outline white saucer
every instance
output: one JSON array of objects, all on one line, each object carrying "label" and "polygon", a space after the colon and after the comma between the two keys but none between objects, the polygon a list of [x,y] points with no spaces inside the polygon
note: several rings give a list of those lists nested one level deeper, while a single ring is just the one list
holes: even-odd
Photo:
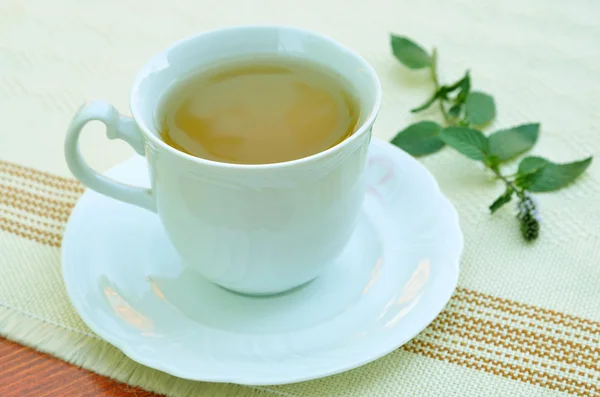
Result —
[{"label": "white saucer", "polygon": [[[224,290],[184,267],[167,239],[155,214],[111,199],[89,190],[81,197],[69,220],[63,240],[63,274],[69,296],[77,312],[92,330],[136,361],[179,377],[196,380],[258,385],[283,384],[319,378],[354,368],[379,358],[407,342],[428,325],[445,306],[456,286],[463,241],[456,211],[440,191],[434,179],[422,165],[404,152],[385,142],[372,139],[368,167],[369,188],[357,230],[340,258],[318,279],[293,291],[270,297],[248,297]],[[112,169],[107,175],[138,185],[148,183],[145,159],[136,157]]]}]

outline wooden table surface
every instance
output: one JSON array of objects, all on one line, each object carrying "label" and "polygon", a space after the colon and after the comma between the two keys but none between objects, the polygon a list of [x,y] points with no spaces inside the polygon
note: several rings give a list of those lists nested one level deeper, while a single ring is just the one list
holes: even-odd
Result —
[{"label": "wooden table surface", "polygon": [[36,351],[0,337],[0,397],[7,397],[100,397],[160,397],[159,395],[126,385],[77,367],[48,355]]}]

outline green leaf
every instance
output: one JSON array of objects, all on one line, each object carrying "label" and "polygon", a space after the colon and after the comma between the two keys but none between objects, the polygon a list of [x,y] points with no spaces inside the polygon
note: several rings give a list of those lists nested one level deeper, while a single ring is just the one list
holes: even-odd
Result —
[{"label": "green leaf", "polygon": [[464,77],[458,83],[458,87],[456,88],[460,88],[459,94],[456,96],[455,101],[456,104],[464,104],[466,101],[469,95],[471,86],[470,77],[469,71],[467,71]]},{"label": "green leaf", "polygon": [[489,208],[492,214],[496,212],[499,209],[506,204],[511,201],[514,191],[512,188],[508,187],[504,193],[500,196],[491,204]]},{"label": "green leaf", "polygon": [[438,137],[442,127],[435,122],[427,121],[423,121],[409,126],[400,132],[392,139],[391,143],[399,147],[414,156],[421,156],[431,154],[438,151],[446,144]]},{"label": "green leaf", "polygon": [[458,80],[454,83],[449,86],[447,86],[449,92],[453,92],[457,89],[463,87],[468,81],[470,86],[470,74],[468,70],[467,70],[462,78]]},{"label": "green leaf", "polygon": [[419,106],[410,110],[413,113],[417,113],[426,109],[430,107],[436,100],[441,99],[447,99],[448,97],[448,88],[445,86],[441,86],[426,102]]},{"label": "green leaf", "polygon": [[533,192],[548,192],[560,189],[568,185],[576,179],[588,168],[592,161],[592,157],[570,163],[558,164],[539,157],[528,157],[522,160],[519,166],[517,182],[522,186]]},{"label": "green leaf", "polygon": [[488,140],[480,131],[466,127],[449,127],[442,130],[440,134],[440,137],[444,142],[458,151],[462,154],[474,160],[484,161],[488,155],[489,151],[489,145]]},{"label": "green leaf", "polygon": [[530,174],[517,175],[516,179],[514,181],[515,184],[519,187],[526,189],[530,186],[533,180],[534,173],[528,173]]},{"label": "green leaf", "polygon": [[423,48],[406,37],[402,36],[398,36],[391,34],[391,45],[393,54],[402,64],[411,69],[420,69],[428,67],[432,64],[431,58]]},{"label": "green leaf", "polygon": [[528,189],[536,176],[535,174],[551,162],[543,158],[535,156],[529,156],[521,160],[517,172],[517,176],[515,180],[516,185],[525,189]]},{"label": "green leaf", "polygon": [[462,105],[458,104],[457,104],[455,105],[454,105],[449,109],[448,114],[453,118],[459,118],[462,110]]},{"label": "green leaf", "polygon": [[519,165],[518,170],[518,175],[523,175],[530,174],[545,166],[549,161],[543,158],[535,156],[529,156],[523,159],[522,159]]},{"label": "green leaf", "polygon": [[466,100],[466,117],[469,122],[474,125],[485,125],[494,119],[495,115],[495,104],[493,98],[489,95],[482,92],[471,92]]},{"label": "green leaf", "polygon": [[437,90],[426,102],[419,106],[410,110],[413,113],[417,113],[424,110],[428,108],[439,98],[441,94],[441,90]]},{"label": "green leaf", "polygon": [[498,156],[499,160],[502,162],[509,160],[531,149],[536,143],[538,136],[540,124],[537,123],[516,126],[511,128],[498,131],[489,136],[490,153]]},{"label": "green leaf", "polygon": [[[470,78],[468,70],[464,77],[456,82],[449,86],[443,85],[423,104],[415,108],[411,109],[411,112],[416,113],[426,109],[430,107],[436,100],[440,99],[447,100],[448,98],[448,94],[460,88],[460,92],[457,97],[458,98],[465,89],[467,93],[470,88]],[[465,100],[459,101],[456,98],[454,101],[456,105],[462,105]]]},{"label": "green leaf", "polygon": [[500,160],[498,156],[493,154],[487,156],[484,161],[486,165],[490,168],[497,171],[500,164]]},{"label": "green leaf", "polygon": [[470,78],[469,75],[469,71],[466,71],[464,76],[460,79],[458,80],[454,83],[448,86],[447,85],[448,92],[452,92],[461,87],[465,80]]}]

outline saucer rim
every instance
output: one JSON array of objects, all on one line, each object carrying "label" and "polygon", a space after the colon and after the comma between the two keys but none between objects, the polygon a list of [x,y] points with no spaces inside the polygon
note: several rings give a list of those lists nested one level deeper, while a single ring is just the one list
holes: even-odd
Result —
[{"label": "saucer rim", "polygon": [[[422,183],[433,187],[436,195],[437,207],[443,207],[449,218],[448,222],[455,231],[456,244],[448,248],[451,257],[456,258],[447,264],[451,273],[452,279],[446,278],[443,283],[443,290],[437,289],[435,304],[425,317],[419,321],[419,327],[414,327],[416,331],[408,333],[397,339],[392,335],[388,338],[395,341],[373,345],[368,354],[361,355],[355,360],[349,360],[342,364],[332,367],[326,371],[314,372],[309,370],[301,374],[287,375],[276,375],[271,378],[267,375],[255,376],[255,374],[231,376],[226,375],[218,376],[210,373],[208,377],[203,374],[195,375],[176,366],[166,364],[164,360],[156,359],[130,348],[131,342],[108,332],[87,314],[85,303],[77,300],[72,277],[67,268],[66,253],[71,250],[69,241],[76,240],[69,236],[75,232],[72,220],[79,216],[81,209],[80,203],[91,190],[87,189],[79,199],[72,211],[64,231],[61,247],[61,268],[67,294],[72,305],[85,324],[98,336],[121,351],[128,357],[138,363],[183,379],[198,381],[224,383],[232,383],[250,386],[282,385],[307,381],[327,377],[357,368],[374,361],[394,351],[404,345],[419,334],[437,318],[449,301],[457,287],[460,271],[460,263],[464,248],[464,239],[457,210],[441,190],[438,183],[426,167],[407,153],[386,141],[373,137],[371,141],[371,145],[381,146],[383,151],[394,150],[407,161],[427,175],[427,180]],[[110,174],[115,169],[132,160],[134,156],[108,169],[104,174]]]}]

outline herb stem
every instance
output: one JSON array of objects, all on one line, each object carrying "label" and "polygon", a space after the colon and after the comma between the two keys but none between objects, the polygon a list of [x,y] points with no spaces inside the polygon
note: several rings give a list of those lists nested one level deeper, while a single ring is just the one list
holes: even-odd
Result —
[{"label": "herb stem", "polygon": [[524,198],[524,191],[516,186],[513,181],[509,180],[507,176],[503,175],[500,171],[498,167],[495,167],[487,165],[485,166],[492,171],[496,176],[497,178],[501,180],[516,193],[519,198]]},{"label": "herb stem", "polygon": [[[440,88],[439,78],[437,72],[437,49],[434,47],[432,51],[431,57],[430,74],[434,84],[435,92],[438,92]],[[443,99],[439,97],[438,102],[440,110],[446,124],[450,126],[452,123],[443,103]]]}]

